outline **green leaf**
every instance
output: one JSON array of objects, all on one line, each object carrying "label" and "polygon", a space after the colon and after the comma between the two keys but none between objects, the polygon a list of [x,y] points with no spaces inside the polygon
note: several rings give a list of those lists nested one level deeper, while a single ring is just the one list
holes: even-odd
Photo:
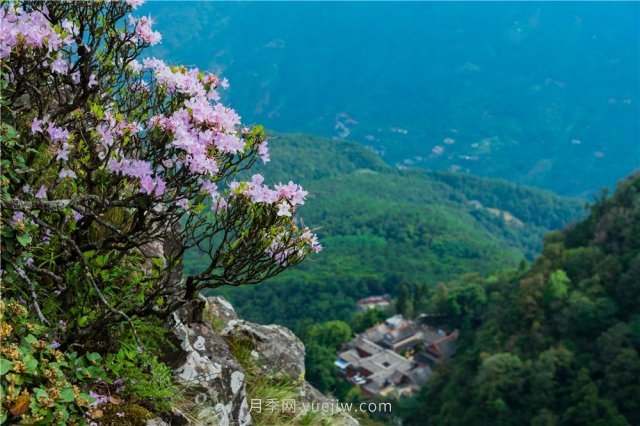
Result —
[{"label": "green leaf", "polygon": [[48,394],[45,389],[39,388],[34,388],[34,391],[36,399],[44,398],[48,398]]},{"label": "green leaf", "polygon": [[32,344],[32,345],[38,343],[38,339],[34,336],[31,333],[24,338],[25,343]]},{"label": "green leaf", "polygon": [[32,358],[24,361],[28,372],[31,373],[33,373],[37,368],[38,362],[37,360]]},{"label": "green leaf", "polygon": [[63,389],[60,394],[60,399],[64,402],[70,402],[74,401],[75,397],[75,394],[72,388],[68,387],[64,389]]},{"label": "green leaf", "polygon": [[89,317],[85,315],[86,316],[81,316],[78,320],[78,325],[79,327],[83,327],[88,323],[89,319]]},{"label": "green leaf", "polygon": [[101,360],[101,357],[99,353],[94,352],[92,353],[88,353],[86,356],[87,359],[92,362],[96,363]]},{"label": "green leaf", "polygon": [[95,402],[95,398],[94,398],[88,394],[84,393],[80,393],[78,397],[83,399],[89,403],[91,403]]},{"label": "green leaf", "polygon": [[10,361],[6,359],[2,358],[0,358],[0,375],[3,375],[10,371],[13,365],[14,364]]},{"label": "green leaf", "polygon": [[21,234],[23,235],[19,235],[17,238],[20,244],[25,247],[29,245],[27,244],[30,244],[32,240],[31,236],[27,234]]}]

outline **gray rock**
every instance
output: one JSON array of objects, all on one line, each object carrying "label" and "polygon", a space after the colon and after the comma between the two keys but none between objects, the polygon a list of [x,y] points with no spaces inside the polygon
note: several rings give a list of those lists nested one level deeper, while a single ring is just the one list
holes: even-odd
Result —
[{"label": "gray rock", "polygon": [[190,405],[195,408],[189,410],[189,414],[197,419],[197,425],[235,425],[251,425],[251,418],[245,392],[245,372],[241,365],[232,355],[227,344],[209,325],[202,322],[183,322],[179,314],[174,312],[172,326],[182,353],[174,369],[174,379],[185,388],[185,394],[191,397]]},{"label": "gray rock", "polygon": [[[300,400],[309,403],[320,404],[320,405],[324,403],[335,404],[336,400],[324,395],[305,380],[300,387]],[[359,426],[359,422],[348,413],[346,412],[340,412],[331,417],[331,426]]]},{"label": "gray rock", "polygon": [[206,308],[205,319],[211,319],[206,317],[208,316],[222,322],[226,325],[229,321],[239,319],[233,307],[227,300],[222,297],[218,296],[214,296],[212,297],[202,297],[206,302]]},{"label": "gray rock", "polygon": [[284,373],[295,381],[304,379],[305,367],[305,348],[300,339],[287,328],[277,325],[261,325],[242,320],[231,320],[220,334],[228,340],[243,341],[250,342],[254,350],[252,354],[266,373]]},{"label": "gray rock", "polygon": [[160,260],[163,268],[166,266],[165,249],[163,242],[159,241],[153,241],[142,246],[138,249],[145,258],[145,262],[142,266],[142,270],[146,273],[152,270],[152,259],[156,258]]},{"label": "gray rock", "polygon": [[154,418],[156,419],[147,420],[145,423],[146,426],[171,426],[171,424],[160,418]]},{"label": "gray rock", "polygon": [[[246,343],[252,350],[251,355],[264,375],[283,374],[294,381],[299,392],[298,401],[319,404],[336,402],[321,393],[304,380],[305,348],[299,338],[286,328],[278,325],[261,325],[238,319],[233,307],[222,297],[202,297],[188,303],[173,314],[171,327],[176,337],[176,344],[180,350],[168,355],[166,360],[174,369],[174,376],[188,400],[179,409],[180,419],[174,414],[170,424],[206,426],[212,425],[232,426],[252,424],[247,395],[245,371],[229,348],[239,343]],[[357,426],[359,422],[347,413],[338,413],[332,416],[321,414],[324,423],[339,426]],[[216,332],[219,322],[227,323],[221,332]],[[162,422],[149,426],[165,426]]]}]

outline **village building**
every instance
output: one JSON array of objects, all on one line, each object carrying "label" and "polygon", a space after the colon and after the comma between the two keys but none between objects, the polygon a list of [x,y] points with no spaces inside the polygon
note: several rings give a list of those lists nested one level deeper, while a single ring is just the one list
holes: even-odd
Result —
[{"label": "village building", "polygon": [[423,317],[408,321],[401,315],[394,315],[383,322],[366,330],[346,345],[338,355],[335,365],[350,383],[361,388],[364,394],[369,396],[408,395],[420,389],[432,374],[433,369],[437,368],[446,360],[455,355],[458,335],[457,330],[449,334],[424,324]]},{"label": "village building", "polygon": [[391,304],[391,296],[387,294],[377,296],[371,296],[357,300],[358,310],[363,311],[369,309],[384,309],[388,308]]}]

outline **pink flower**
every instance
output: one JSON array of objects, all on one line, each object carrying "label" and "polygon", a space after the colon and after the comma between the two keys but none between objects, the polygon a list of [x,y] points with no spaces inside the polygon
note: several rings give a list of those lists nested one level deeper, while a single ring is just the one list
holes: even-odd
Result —
[{"label": "pink flower", "polygon": [[259,203],[263,202],[269,204],[274,203],[278,198],[277,192],[270,189],[267,185],[263,185],[264,178],[261,174],[256,174],[252,176],[251,181],[247,183],[247,188],[245,192],[251,199],[252,203]]},{"label": "pink flower", "polygon": [[232,154],[236,154],[244,150],[244,142],[240,138],[235,135],[225,133],[221,133],[215,137],[215,145],[220,151]]},{"label": "pink flower", "polygon": [[14,223],[18,223],[23,221],[24,219],[24,213],[20,211],[17,211],[12,217],[12,222]]},{"label": "pink flower", "polygon": [[64,41],[51,25],[44,13],[40,11],[26,12],[22,9],[9,9],[1,8],[0,15],[2,25],[0,25],[0,59],[10,55],[12,51],[13,47],[21,43],[27,48],[41,48],[45,47],[51,52],[58,50]]},{"label": "pink flower", "polygon": [[278,204],[278,210],[277,215],[280,216],[290,217],[292,215],[291,213],[291,209],[289,205],[286,201],[283,201]]},{"label": "pink flower", "polygon": [[62,144],[62,148],[58,150],[56,157],[57,160],[62,160],[66,161],[68,160],[69,150],[69,146],[66,142]]},{"label": "pink flower", "polygon": [[181,198],[177,200],[176,200],[175,204],[180,207],[187,211],[189,210],[189,206],[188,201],[186,198]]},{"label": "pink flower", "polygon": [[42,128],[43,120],[37,119],[39,118],[34,118],[34,119],[31,125],[31,130],[33,134],[38,133],[36,132],[40,133],[43,131]]},{"label": "pink flower", "polygon": [[154,58],[147,58],[143,59],[143,67],[146,69],[154,69],[158,71],[167,68],[166,64],[162,60]]},{"label": "pink flower", "polygon": [[69,178],[74,179],[77,177],[75,173],[72,171],[68,169],[62,169],[58,175],[59,179]]},{"label": "pink flower", "polygon": [[160,33],[152,30],[153,20],[149,17],[144,16],[140,18],[136,19],[130,16],[130,23],[135,25],[134,32],[140,40],[153,46],[161,41],[162,37]]},{"label": "pink flower", "polygon": [[56,72],[62,74],[67,74],[68,70],[68,63],[62,58],[56,58],[50,65],[51,69]]},{"label": "pink flower", "polygon": [[138,60],[134,59],[128,64],[128,65],[131,70],[135,73],[140,73],[138,72],[142,71],[142,66]]},{"label": "pink flower", "polygon": [[50,123],[47,128],[47,132],[49,136],[53,142],[62,142],[66,141],[69,137],[69,132],[65,129],[56,126]]},{"label": "pink flower", "polygon": [[152,178],[147,175],[140,178],[140,192],[150,195],[154,194],[160,198],[164,193],[166,188],[166,183],[162,179],[158,178]]},{"label": "pink flower", "polygon": [[221,196],[216,200],[214,200],[212,204],[212,208],[214,211],[219,212],[227,208],[228,207],[228,203],[226,199]]},{"label": "pink flower", "polygon": [[160,178],[156,177],[155,182],[155,188],[154,193],[156,197],[161,197],[164,195],[166,188],[166,182]]},{"label": "pink flower", "polygon": [[264,181],[264,177],[260,174],[254,174],[251,179],[251,184],[256,186],[260,186],[262,185]]},{"label": "pink flower", "polygon": [[214,106],[214,112],[216,121],[218,125],[225,129],[229,130],[234,128],[240,124],[240,117],[235,110],[223,106],[223,105],[219,103]]},{"label": "pink flower", "polygon": [[126,4],[134,9],[141,5],[146,1],[144,0],[126,0]]},{"label": "pink flower", "polygon": [[217,90],[216,90],[212,88],[212,89],[209,90],[206,95],[207,99],[213,101],[217,101],[220,99],[220,95]]},{"label": "pink flower", "polygon": [[112,172],[117,173],[121,173],[124,175],[134,177],[141,179],[152,174],[151,166],[148,162],[141,160],[130,160],[124,159],[120,161],[109,159],[108,166]]},{"label": "pink flower", "polygon": [[277,191],[279,196],[291,202],[295,205],[303,205],[308,192],[303,190],[302,187],[290,181],[287,185],[279,184],[275,186],[276,191]]},{"label": "pink flower", "polygon": [[154,194],[159,197],[163,195],[166,189],[166,182],[158,177],[152,178],[153,172],[150,163],[142,160],[131,160],[125,159],[118,161],[112,158],[108,162],[107,167],[114,173],[137,178],[140,180],[140,193],[151,195]]},{"label": "pink flower", "polygon": [[316,253],[322,251],[323,247],[318,241],[318,237],[309,230],[309,228],[305,228],[303,233],[300,235],[300,239],[306,242],[310,247],[311,251],[316,252]]},{"label": "pink flower", "polygon": [[146,175],[140,178],[140,192],[142,193],[151,195],[153,192],[155,188],[155,182],[150,176]]},{"label": "pink flower", "polygon": [[36,193],[35,196],[38,199],[46,199],[47,195],[47,189],[43,184]]},{"label": "pink flower", "polygon": [[258,147],[258,153],[262,160],[265,164],[269,162],[270,161],[270,157],[267,144],[267,141],[263,141],[265,142],[260,143]]},{"label": "pink flower", "polygon": [[67,19],[64,19],[61,24],[61,28],[65,31],[71,34],[76,35],[78,34],[78,27],[74,22]]},{"label": "pink flower", "polygon": [[215,200],[220,195],[217,189],[217,185],[215,183],[208,180],[206,180],[201,184],[201,189],[203,192],[207,192],[210,196],[211,198]]}]

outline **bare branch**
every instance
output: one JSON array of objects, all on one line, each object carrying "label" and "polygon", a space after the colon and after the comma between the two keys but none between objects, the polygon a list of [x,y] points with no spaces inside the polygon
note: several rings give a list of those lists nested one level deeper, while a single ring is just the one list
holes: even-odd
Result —
[{"label": "bare branch", "polygon": [[44,316],[38,302],[38,297],[36,292],[34,283],[31,281],[23,269],[13,262],[10,263],[14,268],[20,277],[28,284],[32,298],[32,302],[37,313],[38,317],[42,323],[48,326],[52,325],[48,321]]}]

